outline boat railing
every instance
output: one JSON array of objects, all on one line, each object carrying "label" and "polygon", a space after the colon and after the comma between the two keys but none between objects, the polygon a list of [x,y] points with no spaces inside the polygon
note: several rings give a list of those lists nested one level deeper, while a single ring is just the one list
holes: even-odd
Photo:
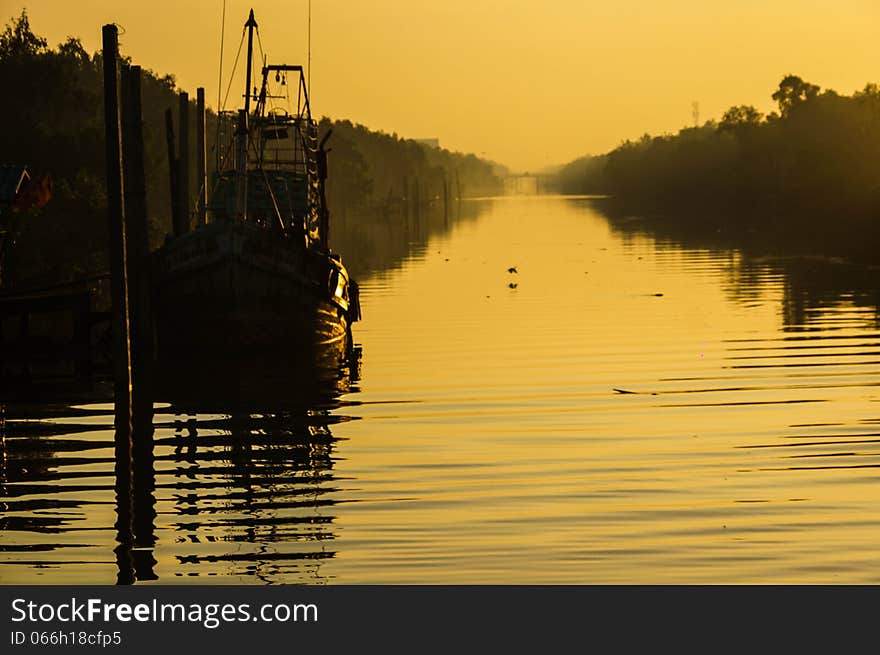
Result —
[{"label": "boat railing", "polygon": [[[323,243],[322,226],[323,208],[318,159],[319,152],[318,127],[311,117],[308,88],[302,67],[293,65],[263,65],[260,92],[250,96],[251,37],[256,24],[252,15],[245,27],[250,27],[245,108],[243,112],[231,111],[221,112],[218,118],[216,181],[210,205],[228,216],[250,217],[249,207],[255,209],[255,216],[259,216],[263,205],[270,204],[274,209],[279,223],[286,228],[292,223],[302,226],[309,241]],[[278,107],[274,102],[285,99],[289,102],[289,111]],[[251,113],[248,108],[252,98],[257,102]],[[288,85],[288,75],[295,76],[296,82]],[[242,171],[249,174],[242,179]]]},{"label": "boat railing", "polygon": [[[293,166],[311,170],[316,166],[317,148],[317,126],[314,122],[301,119],[283,120],[264,120],[251,127],[248,154],[248,163],[250,168],[257,168]],[[224,112],[220,115],[216,149],[218,154],[215,168],[219,171],[234,170],[236,123],[238,119],[236,112]]]}]

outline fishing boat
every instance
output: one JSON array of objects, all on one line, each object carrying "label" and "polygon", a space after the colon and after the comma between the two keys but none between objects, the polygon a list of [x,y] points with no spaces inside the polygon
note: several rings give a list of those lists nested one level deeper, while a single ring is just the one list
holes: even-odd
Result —
[{"label": "fishing boat", "polygon": [[219,155],[203,219],[194,228],[171,238],[153,254],[153,294],[157,360],[179,370],[180,363],[239,358],[254,366],[257,362],[286,363],[318,357],[328,362],[345,355],[352,347],[351,324],[361,318],[357,287],[340,258],[329,246],[329,215],[324,187],[327,176],[327,133],[320,140],[316,122],[312,119],[308,88],[302,66],[261,62],[259,86],[252,86],[253,38],[257,25],[252,9],[245,25],[248,43],[244,107],[234,112],[220,112],[216,150]]}]

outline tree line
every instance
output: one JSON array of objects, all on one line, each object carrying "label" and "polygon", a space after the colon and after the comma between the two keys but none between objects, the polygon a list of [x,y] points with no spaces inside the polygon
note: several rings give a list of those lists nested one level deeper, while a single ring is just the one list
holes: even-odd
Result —
[{"label": "tree line", "polygon": [[[32,175],[52,175],[53,199],[42,209],[16,213],[0,209],[0,227],[15,238],[7,262],[11,279],[22,286],[68,280],[105,270],[107,245],[103,97],[103,65],[101,53],[88,54],[79,39],[71,37],[54,48],[32,30],[26,11],[11,19],[0,36],[0,77],[9,96],[0,106],[0,124],[4,125],[4,145],[1,164],[27,165]],[[321,135],[332,128],[327,201],[333,214],[344,214],[371,223],[397,219],[388,209],[416,193],[425,203],[443,190],[462,190],[462,195],[485,195],[497,192],[503,185],[494,165],[470,155],[434,148],[351,123],[323,118],[319,125]],[[172,107],[176,121],[179,90],[173,76],[143,70],[142,93],[147,200],[151,244],[156,248],[173,228],[164,113]],[[217,116],[209,110],[206,119],[209,175],[215,160],[213,153]],[[190,110],[189,134],[195,134],[195,103]],[[191,157],[190,180],[195,180],[195,157]]]},{"label": "tree line", "polygon": [[815,241],[830,235],[839,240],[877,239],[879,231],[876,219],[880,210],[880,87],[872,83],[849,96],[812,84],[795,75],[786,75],[772,95],[778,109],[765,116],[752,106],[742,105],[729,108],[720,119],[661,136],[645,136],[635,141],[628,140],[605,155],[583,157],[568,164],[557,174],[556,183],[562,194],[609,194],[619,202],[683,216],[690,210],[699,210],[690,220],[706,220],[707,213],[723,224],[752,228],[770,224],[783,231],[807,230]]}]

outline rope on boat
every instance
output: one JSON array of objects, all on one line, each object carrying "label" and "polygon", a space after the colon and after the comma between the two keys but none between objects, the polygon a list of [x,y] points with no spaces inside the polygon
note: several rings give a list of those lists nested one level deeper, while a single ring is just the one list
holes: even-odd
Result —
[{"label": "rope on boat", "polygon": [[246,33],[246,28],[242,30],[242,35],[230,77],[230,81],[227,90],[226,95],[220,108],[220,112],[224,109],[228,100],[237,67]]},{"label": "rope on boat", "polygon": [[287,228],[282,217],[279,206],[272,188],[265,171],[263,168],[261,158],[255,142],[251,140],[249,140],[253,150],[253,153],[259,164],[258,170],[261,174],[270,198],[278,221],[282,230],[286,230]]},{"label": "rope on boat", "polygon": [[[256,33],[258,46],[263,64],[265,67],[267,58],[263,48],[261,40],[259,27],[254,28]],[[264,112],[265,110],[265,104],[267,100],[270,106],[268,114],[272,112],[275,108],[274,100],[271,95],[267,93],[264,102]]]}]

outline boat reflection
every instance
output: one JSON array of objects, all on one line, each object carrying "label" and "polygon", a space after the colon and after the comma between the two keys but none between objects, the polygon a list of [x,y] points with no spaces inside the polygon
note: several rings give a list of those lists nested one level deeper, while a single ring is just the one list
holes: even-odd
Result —
[{"label": "boat reflection", "polygon": [[[157,390],[155,416],[135,421],[130,434],[113,428],[115,418],[106,399],[81,406],[15,406],[10,413],[0,404],[0,529],[7,537],[0,546],[6,564],[51,577],[53,569],[78,563],[89,573],[81,581],[92,584],[110,582],[103,571],[113,561],[117,585],[150,582],[171,583],[183,576],[261,583],[322,582],[320,562],[335,555],[332,507],[341,500],[333,467],[336,442],[331,426],[348,418],[338,411],[352,401],[340,397],[357,390],[360,354],[357,348],[347,360],[332,368],[294,367],[285,375],[276,367],[260,380],[256,367],[227,371],[212,380],[204,369],[196,375],[177,375],[178,385]],[[110,506],[106,499],[110,490],[116,493]]]},{"label": "boat reflection", "polygon": [[170,454],[160,457],[158,490],[172,514],[169,527],[173,543],[162,546],[173,557],[173,576],[252,576],[263,583],[319,580],[319,562],[336,554],[325,545],[334,538],[331,528],[335,517],[327,510],[335,504],[336,483],[332,470],[335,439],[329,426],[337,419],[327,409],[262,412],[252,413],[239,408],[228,415],[215,416],[178,415],[171,436],[156,441],[160,451],[170,447]]},{"label": "boat reflection", "polygon": [[[0,398],[0,409],[6,412],[0,423],[0,581],[12,584],[125,584],[198,582],[251,583],[321,583],[325,578],[321,563],[336,556],[336,505],[352,498],[333,470],[341,433],[336,424],[351,419],[345,414],[359,390],[360,348],[343,353],[297,353],[297,357],[235,360],[228,351],[209,361],[175,361],[158,375],[145,406],[154,410],[134,421],[132,432],[116,432],[112,390],[104,374],[81,390],[35,388]],[[492,206],[489,200],[465,200],[448,208],[429,205],[409,215],[339,216],[333,232],[342,249],[351,250],[350,269],[357,277],[383,276],[427,255],[430,241],[443,240],[458,228],[472,224]]]},{"label": "boat reflection", "polygon": [[[171,532],[160,545],[159,570],[167,568],[173,577],[216,576],[261,582],[321,582],[320,562],[336,554],[327,544],[334,539],[332,507],[336,502],[337,483],[333,473],[333,453],[336,441],[330,426],[347,418],[334,412],[342,406],[341,395],[355,391],[359,377],[360,351],[357,347],[343,360],[310,352],[295,363],[248,362],[246,366],[231,369],[225,360],[222,374],[208,366],[177,373],[172,382],[157,389],[157,400],[170,404],[156,413],[150,429],[133,432],[132,534],[119,533],[119,547],[130,554],[130,560],[120,560],[120,582],[158,579],[149,553],[156,542],[152,525],[158,504],[164,529]],[[127,500],[122,493],[118,511],[120,522],[126,519]],[[138,437],[142,444],[153,443],[138,450]]]}]

